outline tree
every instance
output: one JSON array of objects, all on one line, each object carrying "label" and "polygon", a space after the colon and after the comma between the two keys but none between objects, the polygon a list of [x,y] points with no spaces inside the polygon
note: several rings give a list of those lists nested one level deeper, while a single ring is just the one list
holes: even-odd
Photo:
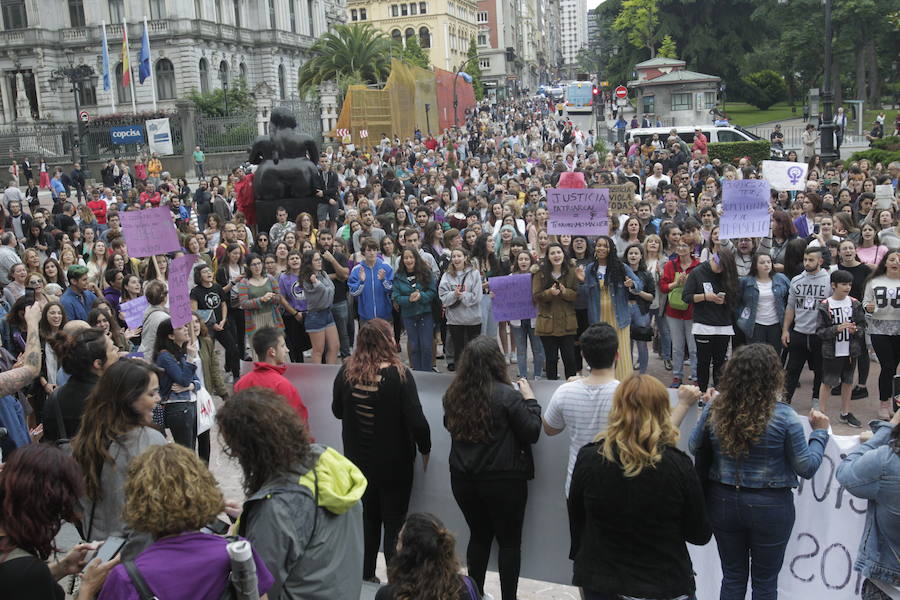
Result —
[{"label": "tree", "polygon": [[375,84],[385,81],[390,72],[391,40],[382,32],[376,30],[369,24],[354,24],[336,24],[331,31],[318,38],[310,49],[311,58],[300,68],[298,85],[301,95],[306,95],[316,90],[321,84],[331,81],[351,81],[367,84]]},{"label": "tree", "polygon": [[476,100],[481,101],[484,97],[484,87],[482,81],[482,72],[479,64],[477,46],[475,38],[471,38],[467,53],[467,64],[464,71],[472,77],[472,84]]},{"label": "tree", "polygon": [[429,54],[421,47],[418,36],[414,35],[407,38],[405,47],[399,42],[394,42],[395,52],[406,62],[412,65],[420,67],[424,69],[430,69],[431,65]]},{"label": "tree", "polygon": [[787,90],[783,77],[775,71],[769,69],[752,73],[742,78],[744,89],[743,94],[747,102],[761,110],[766,110],[775,103],[785,99]]},{"label": "tree", "polygon": [[[187,96],[195,105],[202,116],[210,117],[225,116],[225,92],[221,88],[205,93],[201,93],[194,90]],[[227,99],[228,114],[233,114],[247,112],[253,108],[254,103],[247,89],[246,84],[243,78],[238,78],[227,91]]]},{"label": "tree", "polygon": [[624,0],[620,11],[613,24],[613,28],[626,33],[628,41],[637,48],[647,48],[650,53],[650,58],[654,58],[656,54],[656,44],[660,37],[659,18],[659,8],[657,0]]},{"label": "tree", "polygon": [[661,45],[658,52],[658,56],[673,59],[677,59],[677,47],[675,42],[670,35],[665,35],[662,40]]}]

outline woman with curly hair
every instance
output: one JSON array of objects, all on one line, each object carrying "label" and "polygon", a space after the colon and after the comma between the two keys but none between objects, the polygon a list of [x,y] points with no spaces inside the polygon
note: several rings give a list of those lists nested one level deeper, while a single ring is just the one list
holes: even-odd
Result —
[{"label": "woman with curly hair", "polygon": [[325,600],[359,598],[362,585],[362,520],[359,500],[366,488],[366,479],[354,464],[331,448],[310,443],[307,426],[281,395],[267,388],[252,387],[237,393],[218,410],[216,420],[227,454],[241,465],[245,498],[242,510],[234,503],[226,502],[226,512],[233,517],[240,516],[236,533],[247,538],[262,557],[275,580],[270,592],[273,598],[313,600]]},{"label": "woman with curly hair", "polygon": [[466,554],[468,572],[477,584],[479,593],[483,594],[486,569],[493,541],[497,539],[499,550],[498,561],[502,600],[515,600],[521,559],[521,535],[527,499],[527,481],[535,477],[531,446],[538,441],[541,428],[541,410],[526,379],[519,379],[516,388],[510,382],[504,357],[496,340],[485,336],[479,336],[470,342],[457,357],[456,375],[443,397],[444,423],[451,436],[450,465],[452,493],[468,524],[470,536]]},{"label": "woman with curly hair", "polygon": [[[222,536],[202,532],[201,528],[214,521],[225,508],[224,498],[213,475],[194,453],[175,443],[148,449],[128,464],[125,492],[124,520],[133,530],[149,533],[155,541],[130,561],[152,592],[159,597],[175,600],[218,600],[228,586],[231,563],[226,547],[230,541]],[[127,562],[114,567],[103,586],[100,600],[136,597],[137,589],[126,568]],[[273,578],[256,549],[252,548],[256,571],[258,593],[262,598],[273,583]]]},{"label": "woman with curly hair", "polygon": [[797,475],[810,480],[821,464],[828,440],[829,419],[825,414],[812,409],[809,419],[813,430],[807,442],[799,416],[790,406],[780,401],[785,377],[778,354],[770,345],[757,343],[740,347],[726,364],[718,388],[719,392],[705,408],[691,435],[689,446],[699,465],[708,465],[706,499],[722,565],[723,575],[720,599],[725,600],[741,600],[745,597],[748,577],[752,576],[754,597],[776,598],[777,582],[795,518],[792,488],[798,487]]},{"label": "woman with curly hair", "polygon": [[671,412],[668,392],[658,379],[646,375],[634,375],[618,385],[614,393],[607,429],[579,451],[574,467],[568,497],[570,529],[573,534],[570,555],[574,562],[573,583],[582,589],[585,600],[599,600],[628,597],[651,598],[692,598],[695,590],[694,575],[686,544],[706,545],[711,536],[700,484],[690,458],[676,447],[680,422],[690,406],[700,398],[699,390],[692,385],[679,388],[679,404]]},{"label": "woman with curly hair", "polygon": [[389,562],[395,551],[397,538],[408,507],[413,481],[413,469],[417,448],[423,457],[423,468],[427,468],[431,445],[430,428],[423,414],[414,379],[409,369],[403,365],[394,345],[390,325],[382,319],[371,319],[360,328],[354,352],[344,363],[334,380],[332,412],[343,421],[342,437],[346,456],[362,470],[369,482],[363,500],[364,549],[363,576],[365,580],[378,582],[375,576],[376,561],[383,530],[385,559]]},{"label": "woman with curly hair", "polygon": [[[0,585],[4,600],[60,600],[66,596],[57,581],[68,575],[77,575],[85,567],[87,552],[97,546],[90,544],[78,544],[63,558],[48,564],[47,559],[56,551],[55,538],[64,520],[73,522],[79,519],[79,497],[85,492],[81,472],[76,462],[56,447],[48,444],[30,444],[20,448],[11,454],[0,475]],[[98,558],[88,567],[75,600],[87,600],[95,598],[110,570],[117,562],[100,563]]]},{"label": "woman with curly hair", "polygon": [[142,360],[122,359],[107,368],[100,377],[94,390],[87,399],[80,430],[72,441],[73,455],[83,471],[86,485],[86,496],[82,499],[84,539],[93,540],[105,539],[115,533],[123,533],[125,525],[123,521],[125,470],[130,461],[150,446],[167,444],[166,438],[153,427],[153,409],[159,401],[159,368]]},{"label": "woman with curly hair", "polygon": [[455,554],[455,537],[436,516],[426,513],[415,513],[408,516],[399,535],[397,552],[388,566],[388,583],[377,591],[375,600],[469,600],[473,599],[474,583],[470,577],[460,574],[460,566]]}]

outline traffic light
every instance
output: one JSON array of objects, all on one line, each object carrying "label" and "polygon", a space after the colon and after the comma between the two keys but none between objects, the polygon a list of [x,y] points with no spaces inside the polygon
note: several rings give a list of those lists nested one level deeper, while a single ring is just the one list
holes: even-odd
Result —
[{"label": "traffic light", "polygon": [[598,96],[600,93],[600,92],[599,88],[595,85],[592,92],[594,96]]}]

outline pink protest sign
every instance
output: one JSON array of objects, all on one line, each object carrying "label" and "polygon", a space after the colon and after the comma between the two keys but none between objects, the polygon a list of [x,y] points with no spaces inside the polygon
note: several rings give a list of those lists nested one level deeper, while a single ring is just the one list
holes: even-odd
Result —
[{"label": "pink protest sign", "polygon": [[173,327],[179,327],[190,322],[191,318],[191,305],[190,301],[188,279],[197,260],[196,255],[184,255],[173,260],[171,264],[168,277],[169,293],[169,310]]},{"label": "pink protest sign", "polygon": [[133,300],[121,303],[120,310],[124,315],[127,326],[131,329],[135,329],[142,325],[145,311],[150,306],[149,302],[145,296],[141,296]]},{"label": "pink protest sign", "polygon": [[173,252],[181,249],[171,210],[166,206],[137,211],[127,211],[119,213],[124,238],[130,256],[140,258]]},{"label": "pink protest sign", "polygon": [[571,189],[573,188],[582,189],[587,187],[585,181],[583,172],[566,171],[561,173],[557,187]]},{"label": "pink protest sign", "polygon": [[566,234],[575,235],[608,235],[609,229],[608,209],[609,205],[609,188],[571,189],[561,189],[557,188],[548,190],[547,201],[547,206],[549,214],[548,231],[550,235]]},{"label": "pink protest sign", "polygon": [[493,316],[497,322],[524,319],[532,319],[537,317],[537,310],[532,300],[532,276],[528,274],[516,274],[489,278],[490,291],[495,294],[492,300]]}]

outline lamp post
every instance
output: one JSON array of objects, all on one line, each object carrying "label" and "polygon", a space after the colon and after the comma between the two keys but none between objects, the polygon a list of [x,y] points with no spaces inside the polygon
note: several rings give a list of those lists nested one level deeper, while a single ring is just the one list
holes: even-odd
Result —
[{"label": "lamp post", "polygon": [[55,69],[50,73],[49,80],[51,90],[56,93],[65,91],[67,85],[71,86],[70,90],[74,95],[77,130],[77,135],[73,142],[73,149],[77,148],[79,161],[83,166],[86,164],[83,146],[84,132],[84,125],[80,116],[80,97],[84,84],[96,85],[97,75],[92,67],[86,64],[76,65],[73,51],[66,51],[68,66]]},{"label": "lamp post", "polygon": [[228,79],[227,72],[221,69],[219,71],[219,78],[223,88],[224,100],[224,110],[225,116],[228,116],[228,106],[227,102],[228,98],[227,93]]},{"label": "lamp post", "polygon": [[823,87],[821,95],[823,104],[823,113],[819,128],[821,141],[821,158],[823,165],[840,159],[834,145],[834,135],[835,125],[833,121],[833,96],[831,76],[832,66],[832,42],[833,32],[831,0],[824,0],[825,10],[824,76]]},{"label": "lamp post", "polygon": [[454,121],[454,126],[459,127],[458,118],[458,106],[457,85],[457,81],[460,75],[460,72],[474,60],[478,60],[478,56],[476,56],[468,59],[459,65],[455,70],[453,85],[453,99]]},{"label": "lamp post", "polygon": [[430,137],[431,134],[430,125],[430,117],[429,112],[431,107],[430,103],[426,103],[424,104],[426,116],[427,133]]}]

